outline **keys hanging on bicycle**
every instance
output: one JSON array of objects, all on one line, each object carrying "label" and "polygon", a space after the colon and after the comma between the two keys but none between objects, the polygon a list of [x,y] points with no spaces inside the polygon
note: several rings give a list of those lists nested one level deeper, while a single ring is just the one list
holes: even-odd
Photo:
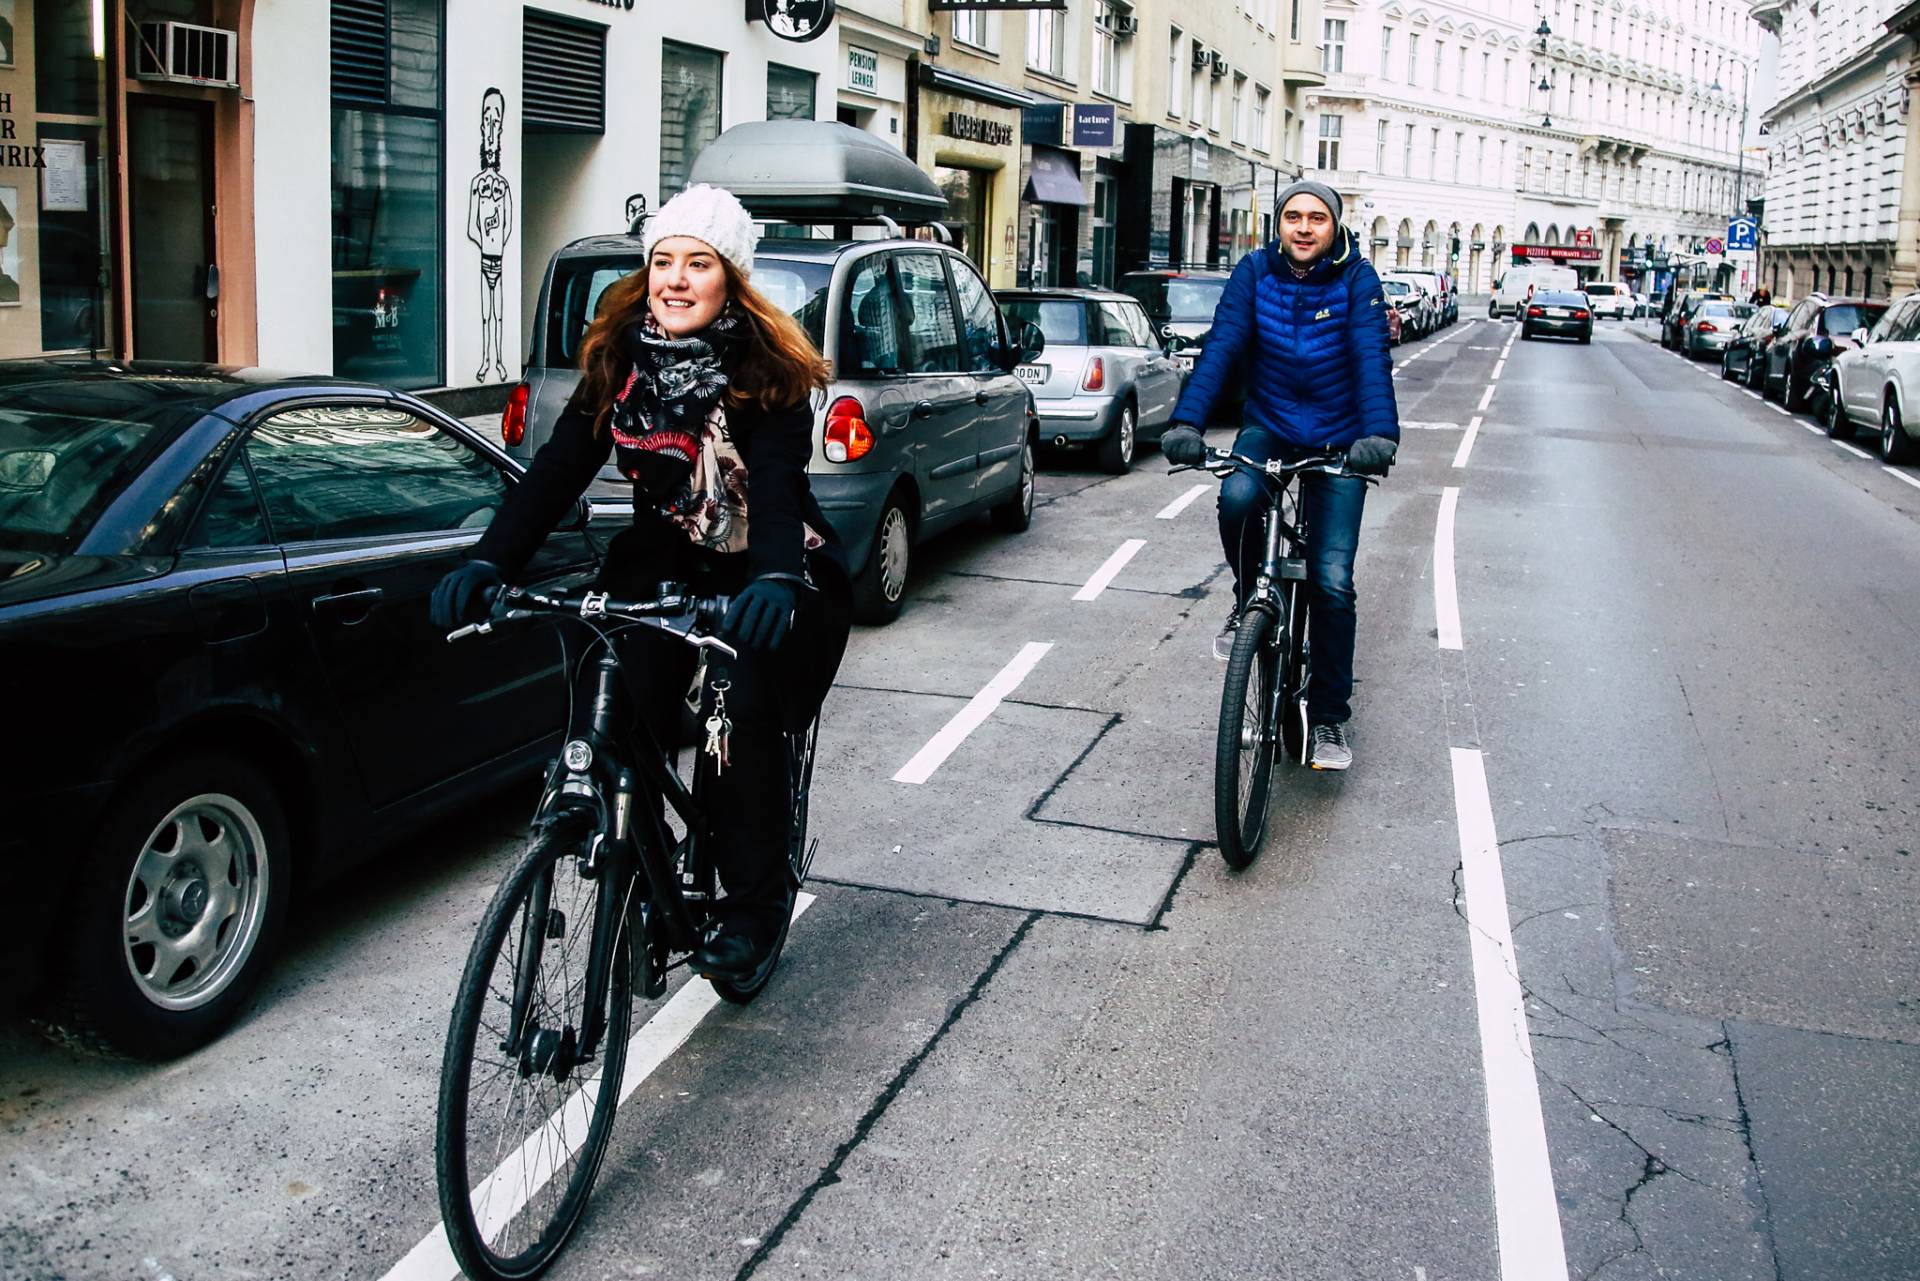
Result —
[{"label": "keys hanging on bicycle", "polygon": [[704,723],[707,734],[705,753],[713,758],[716,775],[722,772],[729,761],[729,739],[732,723],[726,712],[725,693],[731,686],[729,680],[716,680],[712,685],[715,695],[714,711]]}]

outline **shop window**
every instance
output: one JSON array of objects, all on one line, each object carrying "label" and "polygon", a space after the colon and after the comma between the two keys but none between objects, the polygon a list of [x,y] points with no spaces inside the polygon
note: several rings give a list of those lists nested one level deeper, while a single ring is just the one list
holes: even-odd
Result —
[{"label": "shop window", "polygon": [[767,70],[767,97],[766,120],[811,120],[815,118],[817,77],[814,73],[770,63]]},{"label": "shop window", "polygon": [[686,189],[693,159],[721,132],[721,99],[724,57],[719,53],[669,41],[663,42],[660,135],[660,168],[659,197],[664,201]]},{"label": "shop window", "polygon": [[333,0],[332,245],[334,372],[406,388],[442,383],[442,203],[443,125],[439,103],[443,42],[439,0]]},{"label": "shop window", "polygon": [[988,190],[991,179],[990,173],[966,168],[935,166],[935,179],[948,200],[947,227],[954,238],[954,242],[982,271],[986,270],[990,247],[987,241]]}]

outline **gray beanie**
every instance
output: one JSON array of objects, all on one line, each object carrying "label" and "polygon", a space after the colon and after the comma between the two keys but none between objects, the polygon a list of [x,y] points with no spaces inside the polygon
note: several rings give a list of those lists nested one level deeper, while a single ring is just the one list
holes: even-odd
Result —
[{"label": "gray beanie", "polygon": [[1303,194],[1309,195],[1323,203],[1329,211],[1333,222],[1339,225],[1343,219],[1343,202],[1339,194],[1327,185],[1314,181],[1303,179],[1294,182],[1282,191],[1275,207],[1277,215],[1282,212],[1293,197]]}]

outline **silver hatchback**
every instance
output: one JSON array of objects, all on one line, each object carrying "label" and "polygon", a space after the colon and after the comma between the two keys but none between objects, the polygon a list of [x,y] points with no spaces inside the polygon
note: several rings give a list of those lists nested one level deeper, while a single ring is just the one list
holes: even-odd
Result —
[{"label": "silver hatchback", "polygon": [[1125,294],[1081,289],[1001,290],[995,295],[1011,323],[1035,323],[1046,341],[1043,356],[1018,366],[1015,371],[1030,387],[1039,419],[1041,440],[1060,448],[1091,446],[1102,469],[1117,474],[1128,472],[1140,443],[1157,440],[1167,430],[1186,377],[1184,367],[1162,348],[1141,303]]}]

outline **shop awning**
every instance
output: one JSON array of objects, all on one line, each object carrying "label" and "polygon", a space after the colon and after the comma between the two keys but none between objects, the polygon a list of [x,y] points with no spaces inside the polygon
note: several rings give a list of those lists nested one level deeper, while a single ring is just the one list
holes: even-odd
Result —
[{"label": "shop awning", "polygon": [[1074,163],[1064,154],[1034,146],[1028,182],[1022,197],[1024,201],[1087,207],[1090,203]]}]

